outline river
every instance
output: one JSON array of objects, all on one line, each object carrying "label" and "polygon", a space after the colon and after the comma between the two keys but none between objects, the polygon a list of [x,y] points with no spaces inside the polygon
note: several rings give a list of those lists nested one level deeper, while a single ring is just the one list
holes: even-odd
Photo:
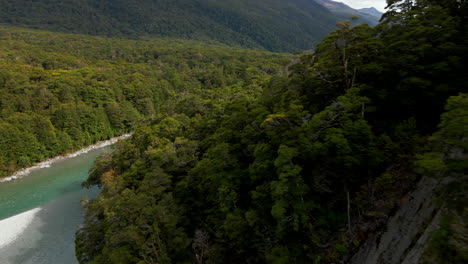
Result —
[{"label": "river", "polygon": [[81,183],[87,178],[88,170],[92,167],[96,157],[102,153],[111,151],[112,146],[101,147],[75,157],[61,160],[54,163],[48,168],[34,170],[28,175],[13,181],[0,183],[0,264],[71,264],[78,263],[75,257],[74,242],[74,235],[78,227],[82,223],[84,215],[79,202],[84,197],[93,198],[97,196],[99,190],[97,188],[85,189],[81,188]]}]

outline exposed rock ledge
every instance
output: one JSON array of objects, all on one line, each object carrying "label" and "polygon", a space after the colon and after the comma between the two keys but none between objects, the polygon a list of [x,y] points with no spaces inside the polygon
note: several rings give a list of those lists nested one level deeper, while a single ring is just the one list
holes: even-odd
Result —
[{"label": "exposed rock ledge", "polygon": [[409,199],[389,220],[384,231],[370,238],[362,245],[357,253],[352,258],[350,262],[352,264],[415,264],[419,262],[426,246],[431,232],[437,228],[440,216],[438,205],[434,201],[435,195],[435,191],[439,184],[438,180],[431,178],[423,177],[419,182],[415,191],[409,194]]}]

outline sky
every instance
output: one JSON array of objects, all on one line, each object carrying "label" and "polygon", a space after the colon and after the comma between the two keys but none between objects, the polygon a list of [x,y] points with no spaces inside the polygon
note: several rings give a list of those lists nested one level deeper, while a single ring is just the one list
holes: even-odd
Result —
[{"label": "sky", "polygon": [[386,0],[335,0],[333,1],[342,2],[350,6],[351,7],[356,9],[370,7],[374,7],[380,11],[383,12],[385,11],[386,4]]}]

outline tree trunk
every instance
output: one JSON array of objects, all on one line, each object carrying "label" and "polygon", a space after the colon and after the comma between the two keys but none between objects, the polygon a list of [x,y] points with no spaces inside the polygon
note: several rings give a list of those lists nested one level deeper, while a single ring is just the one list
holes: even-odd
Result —
[{"label": "tree trunk", "polygon": [[351,233],[351,217],[350,212],[351,208],[350,201],[350,194],[348,190],[346,191],[347,197],[347,210],[348,226],[348,232]]}]

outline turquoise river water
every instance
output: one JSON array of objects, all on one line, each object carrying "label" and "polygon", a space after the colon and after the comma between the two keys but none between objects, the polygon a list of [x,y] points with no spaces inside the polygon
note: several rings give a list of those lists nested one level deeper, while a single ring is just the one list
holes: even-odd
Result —
[{"label": "turquoise river water", "polygon": [[[85,189],[81,188],[81,183],[87,178],[88,170],[92,167],[96,157],[102,153],[112,151],[111,146],[96,149],[72,158],[61,160],[53,164],[48,168],[44,168],[33,171],[28,175],[14,181],[0,183],[0,264],[73,264],[78,263],[75,257],[74,242],[74,236],[78,226],[82,223],[84,214],[79,201],[84,197],[93,198],[97,196],[99,190],[97,188]],[[21,227],[17,234],[15,239],[8,240],[7,233],[14,229],[15,225]],[[24,221],[24,215],[37,210],[37,212]]]}]

